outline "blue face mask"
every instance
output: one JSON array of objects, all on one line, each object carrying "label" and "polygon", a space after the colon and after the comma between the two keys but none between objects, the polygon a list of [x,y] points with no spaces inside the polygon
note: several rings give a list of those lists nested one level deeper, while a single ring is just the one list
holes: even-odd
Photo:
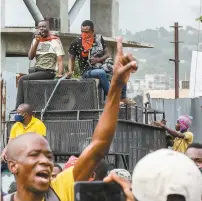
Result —
[{"label": "blue face mask", "polygon": [[16,122],[21,122],[21,124],[24,120],[24,116],[20,114],[16,114],[15,117],[14,117]]}]

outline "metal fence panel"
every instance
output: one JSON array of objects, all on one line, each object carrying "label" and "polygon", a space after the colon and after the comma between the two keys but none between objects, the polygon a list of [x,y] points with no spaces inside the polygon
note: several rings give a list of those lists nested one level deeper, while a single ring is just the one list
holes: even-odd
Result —
[{"label": "metal fence panel", "polygon": [[[110,148],[109,153],[123,154],[128,155],[129,159],[129,170],[132,171],[136,163],[143,157],[151,151],[166,147],[165,137],[165,133],[162,129],[150,126],[143,124],[120,120],[119,122],[118,120],[115,136]],[[70,121],[64,120],[49,120],[44,122],[47,128],[47,139],[49,143],[51,148],[54,152],[63,153],[80,153],[90,144],[95,127],[98,121],[96,120],[84,120],[78,121],[74,120]],[[118,163],[119,167],[123,167],[121,159]],[[9,132],[12,124],[11,121],[8,125],[8,130]]]},{"label": "metal fence panel", "polygon": [[185,98],[181,99],[152,99],[151,103],[153,109],[164,110],[165,112],[167,122],[167,126],[174,129],[176,124],[176,122],[179,116],[185,114],[189,115],[193,117],[193,120],[192,125],[190,129],[193,133],[194,135],[194,141],[197,142],[202,142],[202,133],[201,135],[202,129],[202,122],[201,124],[202,116],[202,108],[201,110],[202,102],[202,98],[193,98],[195,99],[188,98]]},{"label": "metal fence panel", "polygon": [[[96,81],[92,79],[83,79],[81,80],[63,80],[59,85],[49,105],[48,110],[71,110],[92,109],[98,109],[98,97],[97,92]],[[23,82],[24,96],[24,102],[28,103],[33,106],[35,110],[42,110],[47,102],[49,98],[57,83],[57,80],[28,80]]]}]

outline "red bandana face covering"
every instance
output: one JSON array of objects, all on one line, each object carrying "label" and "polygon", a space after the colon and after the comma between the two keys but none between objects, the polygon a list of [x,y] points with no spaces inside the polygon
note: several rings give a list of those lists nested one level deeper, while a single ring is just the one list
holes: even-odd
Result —
[{"label": "red bandana face covering", "polygon": [[89,51],[92,47],[93,45],[94,39],[94,35],[93,33],[89,33],[83,32],[81,36],[82,38],[82,45],[84,50],[82,52],[82,56],[84,57],[88,57]]}]

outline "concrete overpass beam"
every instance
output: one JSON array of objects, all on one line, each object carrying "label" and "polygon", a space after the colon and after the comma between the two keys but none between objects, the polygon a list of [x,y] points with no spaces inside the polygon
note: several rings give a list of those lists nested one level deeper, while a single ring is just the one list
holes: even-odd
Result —
[{"label": "concrete overpass beam", "polygon": [[119,4],[118,0],[91,0],[90,11],[91,9],[91,19],[94,23],[96,32],[108,37],[115,37],[117,32],[119,29]]},{"label": "concrete overpass beam", "polygon": [[60,24],[58,32],[59,31],[63,33],[68,33],[69,31],[69,27],[68,10],[68,0],[36,0],[36,3],[39,9],[44,17],[44,18],[49,19],[58,19]]}]

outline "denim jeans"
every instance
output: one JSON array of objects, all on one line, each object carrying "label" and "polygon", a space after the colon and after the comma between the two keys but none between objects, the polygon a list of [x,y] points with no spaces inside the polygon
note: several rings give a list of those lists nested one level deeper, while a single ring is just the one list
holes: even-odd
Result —
[{"label": "denim jeans", "polygon": [[[83,78],[96,78],[100,80],[100,83],[104,91],[105,95],[107,95],[109,90],[110,84],[109,85],[109,80],[108,80],[106,72],[102,69],[91,69],[93,70],[88,70],[83,76]],[[125,99],[126,97],[127,85],[125,85],[122,89],[121,95],[121,99]]]},{"label": "denim jeans", "polygon": [[99,79],[102,89],[103,88],[105,95],[107,95],[109,90],[110,84],[109,86],[109,81],[107,77],[107,75],[105,71],[101,69],[91,69],[93,70],[88,70],[83,76],[83,78],[95,78]]}]

